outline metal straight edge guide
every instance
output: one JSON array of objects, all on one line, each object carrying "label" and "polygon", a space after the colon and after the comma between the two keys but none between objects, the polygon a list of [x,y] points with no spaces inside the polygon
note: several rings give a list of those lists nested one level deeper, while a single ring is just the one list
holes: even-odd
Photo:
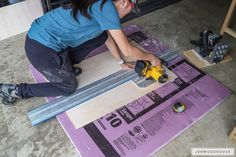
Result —
[{"label": "metal straight edge guide", "polygon": [[[135,82],[137,86],[143,88],[155,82],[156,81],[150,80],[146,80],[142,78],[141,78],[133,71],[129,71],[121,70],[119,71],[114,73],[108,76],[76,90],[76,92],[69,96],[63,96],[59,98],[45,104],[28,112],[27,114],[32,125],[36,125],[49,119],[54,117],[63,112],[87,101],[112,89],[131,80]],[[168,62],[169,61],[178,56],[177,52],[172,50],[167,50],[165,54],[160,56],[158,56]]]},{"label": "metal straight edge guide", "polygon": [[161,55],[158,57],[166,61],[167,62],[168,62],[174,59],[175,58],[177,58],[179,56],[177,51],[175,50],[167,49],[169,50],[164,51],[162,55]]},{"label": "metal straight edge guide", "polygon": [[77,90],[76,92],[69,96],[63,96],[59,98],[45,104],[27,113],[32,125],[36,125],[53,117],[65,111],[82,103],[97,96],[118,86],[135,78],[139,76],[133,71],[131,72],[129,71],[121,70],[108,76],[104,78],[90,84]]}]

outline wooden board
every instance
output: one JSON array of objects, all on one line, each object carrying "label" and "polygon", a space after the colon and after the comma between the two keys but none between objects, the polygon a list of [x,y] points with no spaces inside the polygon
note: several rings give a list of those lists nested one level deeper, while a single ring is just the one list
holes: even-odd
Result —
[{"label": "wooden board", "polygon": [[42,15],[43,15],[43,10],[41,2],[41,0],[27,0],[18,3],[7,6],[0,8],[0,14],[1,18],[0,27],[0,40],[2,40],[27,31],[30,27],[31,23],[37,18]]},{"label": "wooden board", "polygon": [[[202,68],[214,65],[217,63],[210,63],[202,58],[194,49],[190,49],[192,50],[184,51],[183,53],[184,55],[192,64],[201,69]],[[230,55],[227,55],[224,60],[219,63],[222,63],[227,62],[233,59],[232,58]]]},{"label": "wooden board", "polygon": [[235,143],[236,143],[236,126],[235,126],[229,136],[230,139]]},{"label": "wooden board", "polygon": [[[135,100],[156,89],[164,85],[164,84],[155,83],[151,85],[146,88],[140,88],[132,81],[130,81],[117,87],[103,94],[92,99],[73,108],[67,111],[68,114],[71,120],[76,120],[74,124],[75,128],[79,128],[107,114],[134,100]],[[105,52],[96,56],[83,61],[79,66],[83,69],[83,73],[78,77],[79,87],[81,87],[105,77],[121,69],[119,65],[115,61],[109,52]],[[170,71],[166,69],[170,80],[165,83],[172,81],[176,78],[176,75]]]}]

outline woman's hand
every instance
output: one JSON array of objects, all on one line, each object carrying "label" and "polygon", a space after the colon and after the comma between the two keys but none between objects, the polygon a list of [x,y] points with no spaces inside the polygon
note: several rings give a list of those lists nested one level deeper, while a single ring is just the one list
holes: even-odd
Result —
[{"label": "woman's hand", "polygon": [[133,70],[135,68],[135,64],[133,63],[122,63],[124,64],[120,64],[121,68],[124,70]]},{"label": "woman's hand", "polygon": [[161,62],[159,58],[152,54],[147,54],[150,55],[149,61],[151,62],[152,66],[160,66],[161,64]]}]

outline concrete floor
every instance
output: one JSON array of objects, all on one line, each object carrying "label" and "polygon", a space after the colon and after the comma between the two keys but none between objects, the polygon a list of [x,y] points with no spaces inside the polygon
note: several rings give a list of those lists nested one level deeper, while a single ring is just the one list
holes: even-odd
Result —
[{"label": "concrete floor", "polygon": [[[26,116],[27,111],[45,102],[44,98],[32,98],[34,99],[23,100],[13,107],[7,107],[0,104],[0,157],[53,157],[74,157],[79,156],[56,119],[51,120],[36,127],[32,127]],[[197,39],[200,31],[206,28],[218,32],[220,29],[229,6],[231,0],[185,0],[129,22],[125,24],[137,24],[143,26],[150,32],[159,37],[164,42],[169,44],[172,48],[176,49],[180,52],[192,48],[188,41],[191,39]],[[208,114],[201,120],[161,150],[153,155],[153,157],[191,157],[191,147],[232,147],[236,148],[236,144],[234,144],[228,139],[227,134],[228,130],[231,125],[231,116],[236,113],[236,60],[236,40],[225,34],[223,40],[229,42],[232,47],[232,54],[233,60],[230,62],[216,65],[203,69],[208,73],[228,87],[232,91],[232,95],[218,107]],[[34,82],[29,72],[28,67],[29,62],[27,60],[24,53],[24,43],[25,33],[16,36],[0,42],[0,82],[8,83]],[[236,21],[234,16],[234,29]]]}]

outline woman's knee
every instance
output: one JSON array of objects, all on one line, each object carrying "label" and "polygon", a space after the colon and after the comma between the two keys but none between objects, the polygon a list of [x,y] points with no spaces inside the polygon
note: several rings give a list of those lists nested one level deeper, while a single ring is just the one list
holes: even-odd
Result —
[{"label": "woman's knee", "polygon": [[70,95],[75,92],[78,87],[78,83],[76,79],[74,78],[75,79],[70,79],[70,81],[68,81],[61,83],[62,84],[58,86],[59,90],[61,91],[62,95],[66,96]]}]

